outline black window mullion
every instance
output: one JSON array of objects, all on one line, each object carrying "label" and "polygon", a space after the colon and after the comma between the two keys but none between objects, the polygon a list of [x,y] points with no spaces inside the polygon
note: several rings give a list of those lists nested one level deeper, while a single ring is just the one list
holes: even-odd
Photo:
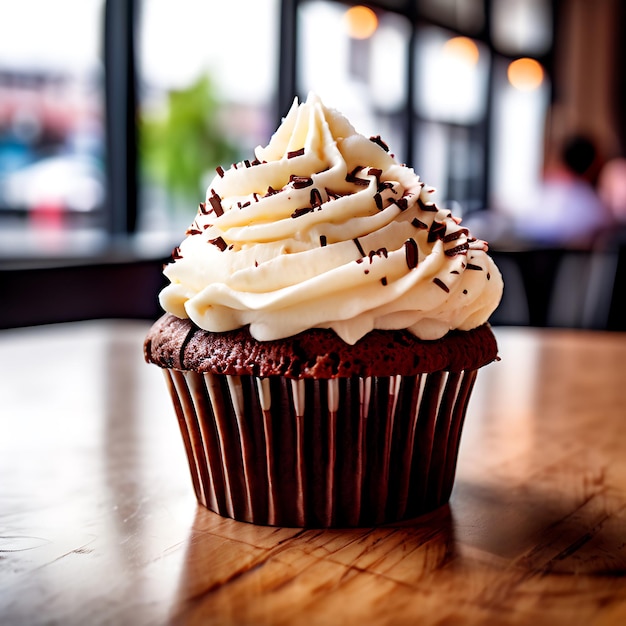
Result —
[{"label": "black window mullion", "polygon": [[106,0],[104,26],[105,107],[106,130],[107,208],[107,228],[110,235],[134,234],[137,224],[138,187],[137,180],[137,132],[136,113],[137,107],[135,49],[135,23],[137,0]]},{"label": "black window mullion", "polygon": [[482,120],[479,126],[479,131],[481,136],[482,152],[482,175],[480,179],[480,190],[478,196],[480,200],[482,208],[488,208],[489,204],[491,177],[490,166],[491,168],[491,143],[493,119],[493,107],[495,96],[495,83],[494,79],[495,61],[495,51],[493,45],[491,45],[492,37],[492,0],[484,0],[483,8],[484,12],[484,38],[488,45],[488,64],[485,109]]},{"label": "black window mullion", "polygon": [[296,92],[297,84],[296,74],[297,56],[297,42],[298,38],[297,27],[297,15],[299,0],[280,0],[280,34],[278,78],[277,112],[278,116],[277,125],[281,123],[281,118],[286,114],[291,105]]},{"label": "black window mullion", "polygon": [[406,96],[405,126],[406,136],[406,162],[415,167],[415,139],[416,120],[415,99],[416,70],[415,49],[417,42],[417,2],[414,0],[408,0],[405,9],[406,16],[409,20],[411,29],[407,50],[408,57],[406,65],[407,71],[406,79],[407,83]]}]

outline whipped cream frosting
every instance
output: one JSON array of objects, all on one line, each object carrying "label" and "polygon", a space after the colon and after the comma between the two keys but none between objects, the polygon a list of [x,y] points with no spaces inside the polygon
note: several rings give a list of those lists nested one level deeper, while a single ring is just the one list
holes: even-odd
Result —
[{"label": "whipped cream frosting", "polygon": [[448,210],[438,208],[433,199],[434,190],[425,185],[410,167],[398,163],[380,137],[367,138],[356,132],[347,119],[311,94],[303,104],[296,100],[267,146],[255,149],[255,160],[238,163],[225,171],[219,167],[192,225],[164,271],[170,282],[159,295],[163,309],[181,318],[189,318],[200,328],[218,333],[249,325],[251,335],[260,341],[284,338],[312,328],[331,328],[348,344],[353,344],[373,329],[407,329],[422,339],[438,339],[452,329],[469,330],[485,323],[500,301],[504,283],[485,242],[474,238]]}]

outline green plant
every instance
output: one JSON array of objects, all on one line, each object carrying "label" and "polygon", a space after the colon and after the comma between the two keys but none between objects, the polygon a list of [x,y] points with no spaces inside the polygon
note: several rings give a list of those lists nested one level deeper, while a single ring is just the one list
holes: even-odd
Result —
[{"label": "green plant", "polygon": [[149,117],[144,115],[140,121],[140,146],[143,166],[147,175],[160,184],[172,195],[194,200],[204,193],[205,176],[218,165],[229,164],[236,160],[237,150],[228,140],[219,125],[218,117],[219,103],[209,76],[204,75],[187,89],[169,92],[167,98],[167,110],[165,115],[160,117]]}]

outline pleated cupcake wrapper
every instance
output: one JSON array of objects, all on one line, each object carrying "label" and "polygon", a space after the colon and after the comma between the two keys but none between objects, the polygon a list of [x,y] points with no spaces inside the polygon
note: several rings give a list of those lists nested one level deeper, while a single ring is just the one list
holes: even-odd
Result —
[{"label": "pleated cupcake wrapper", "polygon": [[413,518],[447,503],[452,489],[463,422],[477,370],[458,373],[438,372],[407,377],[403,376],[316,380],[275,377],[232,376],[164,369],[188,458],[195,492],[200,503],[223,516],[258,524],[297,527],[352,527],[373,525]]}]

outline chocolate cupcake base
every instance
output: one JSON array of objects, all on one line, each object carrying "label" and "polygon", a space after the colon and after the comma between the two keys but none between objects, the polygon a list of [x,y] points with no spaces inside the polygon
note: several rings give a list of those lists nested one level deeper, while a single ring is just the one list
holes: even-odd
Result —
[{"label": "chocolate cupcake base", "polygon": [[424,374],[316,379],[279,376],[230,375],[166,368],[164,372],[175,407],[198,501],[222,516],[257,524],[296,527],[355,527],[388,523],[415,517],[447,503],[453,485],[462,426],[477,370],[439,371]]}]

